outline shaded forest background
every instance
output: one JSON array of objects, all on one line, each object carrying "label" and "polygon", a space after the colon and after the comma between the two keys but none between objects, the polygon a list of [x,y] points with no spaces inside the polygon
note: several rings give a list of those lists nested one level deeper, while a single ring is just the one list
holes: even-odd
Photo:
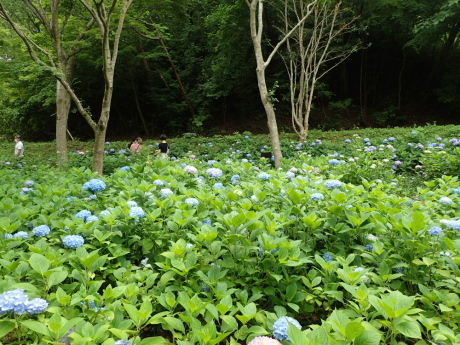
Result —
[{"label": "shaded forest background", "polygon": [[[244,0],[164,0],[135,2],[124,30],[115,75],[115,87],[107,139],[126,139],[136,135],[155,138],[162,132],[175,136],[190,132],[206,135],[240,132],[267,133],[266,116],[260,99],[255,70],[255,57],[249,31],[249,12]],[[355,31],[336,45],[359,39],[363,47],[326,75],[317,89],[309,127],[326,130],[365,127],[411,126],[429,123],[460,124],[460,0],[354,0],[345,0],[343,4],[350,18],[357,17]],[[0,20],[0,135],[20,133],[29,141],[46,141],[55,139],[55,97],[56,81],[47,69],[32,62],[18,37]],[[76,56],[73,88],[95,116],[99,115],[104,87],[99,46],[88,47]],[[289,80],[282,59],[278,56],[269,66],[267,75],[281,131],[292,132],[289,96]],[[276,6],[265,6],[265,30],[267,47],[278,39],[280,22]],[[92,130],[73,108],[68,127],[72,136],[83,140],[93,138]],[[139,22],[150,31],[139,34]],[[181,89],[175,71],[183,86],[189,105]]]}]

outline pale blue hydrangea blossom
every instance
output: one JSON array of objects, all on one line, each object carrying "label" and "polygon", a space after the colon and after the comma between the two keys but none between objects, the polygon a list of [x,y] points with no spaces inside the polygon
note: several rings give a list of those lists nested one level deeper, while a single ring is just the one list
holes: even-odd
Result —
[{"label": "pale blue hydrangea blossom", "polygon": [[170,190],[172,189],[166,188],[165,189],[161,189],[160,192],[160,196],[164,198],[171,194],[172,194],[174,193]]},{"label": "pale blue hydrangea blossom", "polygon": [[32,233],[33,232],[35,236],[43,237],[49,234],[50,232],[50,228],[46,225],[41,225],[32,229]]},{"label": "pale blue hydrangea blossom", "polygon": [[273,325],[273,337],[279,340],[289,340],[287,333],[288,327],[290,323],[299,329],[301,329],[301,326],[299,322],[293,318],[288,316],[283,316],[278,319],[278,321],[277,319]]},{"label": "pale blue hydrangea blossom", "polygon": [[82,188],[85,189],[87,189],[91,191],[96,193],[101,191],[105,189],[106,187],[106,185],[102,180],[98,179],[92,179],[84,184]]},{"label": "pale blue hydrangea blossom", "polygon": [[263,336],[259,336],[257,337],[256,337],[249,342],[248,345],[281,345],[281,343],[277,340],[269,337]]},{"label": "pale blue hydrangea blossom", "polygon": [[65,247],[72,248],[77,248],[83,245],[84,244],[84,240],[82,236],[78,235],[68,235],[64,237],[62,242]]},{"label": "pale blue hydrangea blossom", "polygon": [[199,205],[199,201],[195,198],[188,198],[185,200],[185,204],[186,203],[189,205],[193,206],[197,206]]},{"label": "pale blue hydrangea blossom", "polygon": [[208,170],[207,168],[206,174],[211,177],[215,179],[221,178],[223,174],[221,169],[215,168],[209,168]]}]

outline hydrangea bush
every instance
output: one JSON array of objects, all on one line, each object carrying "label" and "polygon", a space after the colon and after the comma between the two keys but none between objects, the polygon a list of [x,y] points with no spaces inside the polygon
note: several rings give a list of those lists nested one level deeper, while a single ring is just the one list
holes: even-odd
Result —
[{"label": "hydrangea bush", "polygon": [[[103,176],[103,185],[86,169],[72,169],[64,173],[47,166],[17,169],[7,165],[0,169],[2,195],[0,225],[0,338],[19,343],[64,343],[64,338],[75,344],[198,344],[303,345],[329,338],[331,343],[350,344],[437,343],[452,344],[460,342],[459,322],[460,316],[458,269],[460,262],[460,182],[453,174],[427,180],[416,189],[407,189],[404,179],[432,173],[422,169],[410,169],[412,163],[425,164],[426,157],[455,155],[458,147],[444,134],[431,138],[430,153],[424,153],[428,140],[419,129],[417,134],[406,134],[412,145],[395,134],[376,139],[371,136],[340,138],[338,145],[322,140],[298,143],[289,140],[283,143],[287,153],[281,169],[273,169],[269,159],[256,160],[260,150],[270,151],[248,134],[240,135],[235,146],[203,140],[200,146],[209,156],[188,151],[173,161],[131,156],[120,153],[110,154],[113,165],[118,156],[118,167],[130,166]],[[21,194],[25,181],[33,181],[34,192]],[[88,199],[88,191],[99,194],[94,200]]]}]

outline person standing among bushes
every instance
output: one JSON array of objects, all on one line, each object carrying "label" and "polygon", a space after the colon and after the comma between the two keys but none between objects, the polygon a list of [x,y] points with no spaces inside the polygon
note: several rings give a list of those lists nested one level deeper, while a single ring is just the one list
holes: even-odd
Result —
[{"label": "person standing among bushes", "polygon": [[167,140],[167,136],[165,134],[161,134],[160,138],[161,142],[161,143],[158,144],[158,152],[160,153],[160,157],[163,158],[167,158],[169,153],[170,149],[169,145],[166,140]]},{"label": "person standing among bushes", "polygon": [[135,141],[131,144],[130,149],[132,151],[140,152],[141,151],[142,139],[138,137]]},{"label": "person standing among bushes", "polygon": [[16,158],[23,157],[24,157],[24,146],[21,140],[21,139],[20,135],[16,135],[14,139],[16,144],[15,145],[14,153]]}]

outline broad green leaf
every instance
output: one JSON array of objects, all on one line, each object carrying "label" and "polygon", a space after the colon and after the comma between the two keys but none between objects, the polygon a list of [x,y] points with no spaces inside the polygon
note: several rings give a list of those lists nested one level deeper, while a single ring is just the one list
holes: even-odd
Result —
[{"label": "broad green leaf", "polygon": [[10,332],[14,329],[16,328],[16,324],[14,321],[6,320],[2,320],[4,321],[0,321],[0,339],[1,339]]},{"label": "broad green leaf", "polygon": [[419,325],[414,319],[413,321],[405,321],[394,324],[394,329],[404,335],[411,338],[420,339],[421,337],[421,333]]},{"label": "broad green leaf", "polygon": [[354,341],[353,345],[379,345],[380,343],[381,335],[378,331],[374,331],[366,330],[358,336]]},{"label": "broad green leaf", "polygon": [[21,321],[21,325],[22,324],[28,328],[33,331],[41,334],[47,336],[49,336],[49,331],[47,327],[44,324],[37,321],[31,320],[24,320],[26,321]]},{"label": "broad green leaf", "polygon": [[48,270],[50,266],[50,262],[46,257],[42,255],[37,253],[33,253],[30,258],[29,260],[29,264],[33,270],[43,275]]},{"label": "broad green leaf", "polygon": [[345,333],[347,338],[351,340],[356,338],[361,334],[362,334],[365,329],[359,322],[348,322],[345,328]]}]

